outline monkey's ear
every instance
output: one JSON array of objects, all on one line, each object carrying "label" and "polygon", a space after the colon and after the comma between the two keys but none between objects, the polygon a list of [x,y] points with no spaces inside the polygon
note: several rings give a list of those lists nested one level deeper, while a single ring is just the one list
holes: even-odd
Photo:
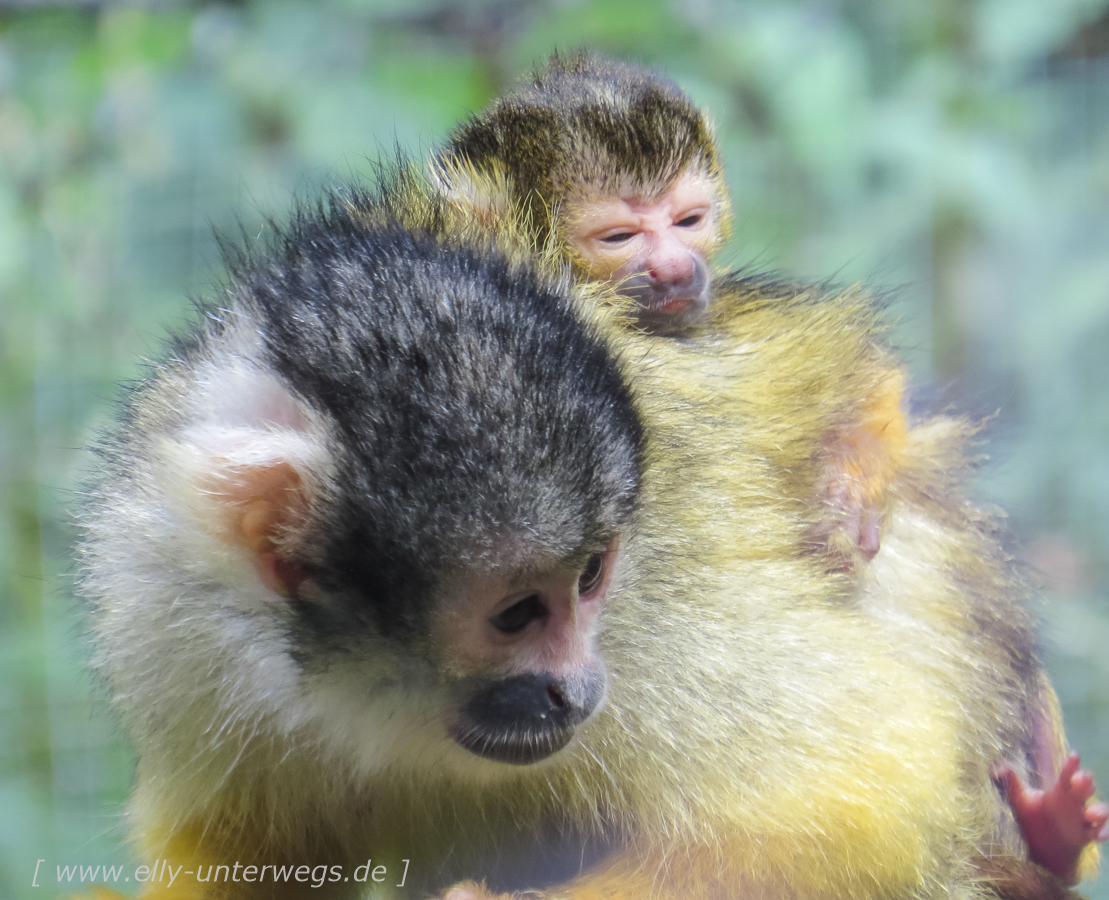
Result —
[{"label": "monkey's ear", "polygon": [[227,371],[200,406],[209,410],[207,418],[164,439],[158,453],[172,498],[210,539],[217,538],[216,557],[247,559],[268,589],[284,597],[294,597],[305,576],[297,560],[314,493],[318,491],[325,468],[325,441],[308,410],[273,377],[259,372]]},{"label": "monkey's ear", "polygon": [[472,211],[483,221],[491,223],[504,219],[512,210],[514,201],[514,188],[504,167],[495,161],[491,169],[479,171],[467,160],[455,158],[433,157],[428,165],[429,177],[436,189],[449,200]]},{"label": "monkey's ear", "polygon": [[303,569],[295,559],[297,525],[302,526],[309,508],[303,478],[288,460],[275,460],[270,464],[231,468],[221,473],[222,481],[217,494],[223,508],[223,535],[225,540],[246,550],[252,564],[266,587],[283,597],[294,597],[304,579]]}]

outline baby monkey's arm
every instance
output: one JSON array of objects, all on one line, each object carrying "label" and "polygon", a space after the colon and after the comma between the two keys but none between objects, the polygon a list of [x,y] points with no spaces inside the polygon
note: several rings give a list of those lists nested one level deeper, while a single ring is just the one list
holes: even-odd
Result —
[{"label": "baby monkey's arm", "polygon": [[1030,858],[1069,884],[1077,884],[1081,877],[1080,861],[1086,847],[1093,842],[1105,842],[1109,837],[1109,805],[1102,802],[1090,802],[1095,792],[1093,774],[1079,769],[1080,759],[1078,753],[1071,753],[1066,759],[1056,781],[1044,790],[1034,789],[1027,785],[1008,763],[1001,763],[994,772],[1006,789],[1009,803],[1028,846]]},{"label": "baby monkey's arm", "polygon": [[903,465],[908,430],[905,416],[901,408],[902,384],[900,373],[895,372],[868,398],[860,423],[832,429],[824,438],[815,498],[818,514],[810,532],[814,550],[830,555],[835,569],[853,571],[876,556],[881,546],[880,523],[885,492]]}]

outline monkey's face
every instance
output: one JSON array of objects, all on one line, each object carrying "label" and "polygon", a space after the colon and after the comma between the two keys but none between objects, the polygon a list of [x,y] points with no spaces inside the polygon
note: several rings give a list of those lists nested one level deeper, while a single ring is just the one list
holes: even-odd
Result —
[{"label": "monkey's face", "polygon": [[[523,766],[543,761],[570,744],[579,728],[599,710],[606,695],[607,673],[596,642],[619,548],[616,538],[598,547],[589,540],[569,557],[560,560],[541,550],[528,550],[528,536],[473,551],[466,565],[423,583],[390,582],[390,597],[359,561],[364,549],[322,565],[301,547],[305,518],[314,498],[311,479],[301,478],[290,465],[241,469],[204,493],[223,507],[218,533],[248,561],[258,582],[249,584],[251,595],[262,589],[264,619],[273,619],[279,644],[291,646],[297,689],[321,732],[373,767],[385,764],[420,767],[445,761],[474,775],[475,756],[493,763]],[[336,518],[325,515],[332,536],[342,529]]]},{"label": "monkey's face", "polygon": [[[313,488],[288,465],[242,470],[205,493],[225,502],[221,535],[246,555],[262,587],[273,593],[270,609],[287,624],[304,679],[303,690],[318,710],[343,709],[337,718],[361,723],[369,730],[377,759],[419,756],[445,744],[497,763],[527,765],[544,760],[570,743],[579,727],[598,710],[606,694],[607,674],[595,642],[617,555],[616,538],[588,553],[589,543],[564,560],[529,546],[528,538],[500,541],[468,555],[471,562],[420,587],[416,579],[382,582],[361,564],[363,554],[387,561],[358,540],[354,550],[321,566],[301,549],[296,523],[313,503]],[[399,725],[395,748],[381,752],[381,743]],[[332,537],[343,529],[337,517],[325,516]],[[383,676],[388,687],[379,686],[368,703],[367,687]],[[372,610],[367,601],[385,590],[390,594]],[[411,574],[419,566],[400,566]]]},{"label": "monkey's face", "polygon": [[720,231],[716,216],[717,189],[707,177],[686,173],[659,196],[647,199],[639,197],[591,196],[565,204],[572,211],[560,225],[572,256],[590,279],[617,281],[620,292],[635,301],[638,323],[651,331],[663,333],[680,329],[702,315],[709,303],[710,289],[706,260],[719,242]]},{"label": "monkey's face", "polygon": [[577,566],[561,565],[542,572],[510,577],[486,573],[464,576],[432,615],[431,644],[441,648],[441,665],[449,674],[449,700],[444,713],[446,731],[458,745],[486,759],[523,766],[546,758],[569,744],[577,729],[599,708],[606,690],[606,670],[594,644],[599,617],[610,583],[617,550],[615,540]]}]

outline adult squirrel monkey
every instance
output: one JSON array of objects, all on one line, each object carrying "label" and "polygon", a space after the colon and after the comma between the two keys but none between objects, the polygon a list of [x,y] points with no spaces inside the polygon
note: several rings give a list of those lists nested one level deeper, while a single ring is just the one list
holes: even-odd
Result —
[{"label": "adult squirrel monkey", "polygon": [[[937,423],[909,443],[902,503],[877,568],[911,544],[919,567],[868,580],[857,599],[811,555],[796,552],[804,530],[748,422],[722,402],[732,380],[766,372],[703,367],[698,378],[673,379],[706,358],[701,347],[614,326],[620,311],[579,302],[559,272],[402,177],[376,197],[350,193],[300,213],[267,253],[233,260],[226,298],[130,395],[87,497],[80,565],[99,667],[139,754],[130,816],[143,844],[144,898],[240,898],[471,895],[507,890],[554,898],[987,898],[1042,871],[1021,863],[1017,832],[987,774],[992,760],[1020,754],[1029,680],[1000,657],[966,658],[961,617],[993,615],[1017,654],[1032,640],[987,521],[913,460],[958,453],[958,427]],[[852,364],[873,320],[867,305],[839,305],[843,365]],[[951,622],[902,613],[911,606],[949,610]],[[1066,896],[1061,883],[1044,878],[1039,896]],[[935,559],[947,566],[951,580],[931,577]]]},{"label": "adult squirrel monkey", "polygon": [[[869,301],[851,290],[837,295],[809,286],[767,282],[744,274],[713,275],[707,266],[729,232],[731,210],[711,121],[674,84],[642,68],[581,53],[551,58],[545,70],[456,129],[431,164],[431,177],[445,194],[485,215],[517,216],[539,246],[550,245],[565,255],[581,280],[610,281],[633,304],[631,316],[638,328],[700,346],[707,358],[675,372],[675,378],[697,377],[707,367],[736,368],[743,376],[720,380],[721,401],[748,420],[764,454],[777,463],[783,496],[795,500],[808,525],[803,544],[830,559],[830,567],[873,578],[864,565],[878,553],[883,521],[887,531],[901,488],[944,459],[956,469],[966,463],[939,453],[930,461],[919,452],[928,429],[960,427],[939,419],[912,432],[902,410],[901,366],[880,346],[882,329],[872,318],[851,319]],[[1071,884],[1077,882],[1084,848],[1109,836],[1109,807],[1092,802],[1093,779],[1061,751],[1061,725],[1052,690],[1034,661],[1034,647],[1026,643],[1010,665],[1031,669],[1026,741],[1034,790],[1009,766],[998,767],[1034,859]],[[980,653],[982,618],[996,650],[1010,639],[992,611],[969,616],[968,653]],[[846,338],[858,355],[852,360],[834,345],[847,328],[864,339]],[[940,619],[955,612],[941,607],[921,614]],[[1089,870],[1097,856],[1092,847],[1084,852]]]}]

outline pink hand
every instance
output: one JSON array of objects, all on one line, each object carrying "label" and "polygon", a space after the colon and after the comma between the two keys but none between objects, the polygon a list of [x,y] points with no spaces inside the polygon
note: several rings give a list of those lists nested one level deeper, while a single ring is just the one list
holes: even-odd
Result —
[{"label": "pink hand", "polygon": [[1078,880],[1078,863],[1082,850],[1092,841],[1103,842],[1109,839],[1109,806],[1100,802],[1086,805],[1094,793],[1094,780],[1089,772],[1079,771],[1079,754],[1071,753],[1064,763],[1056,782],[1045,790],[1030,789],[1006,762],[995,769],[995,776],[1005,783],[1009,802],[1029,848],[1030,858],[1069,884],[1076,884]]}]

